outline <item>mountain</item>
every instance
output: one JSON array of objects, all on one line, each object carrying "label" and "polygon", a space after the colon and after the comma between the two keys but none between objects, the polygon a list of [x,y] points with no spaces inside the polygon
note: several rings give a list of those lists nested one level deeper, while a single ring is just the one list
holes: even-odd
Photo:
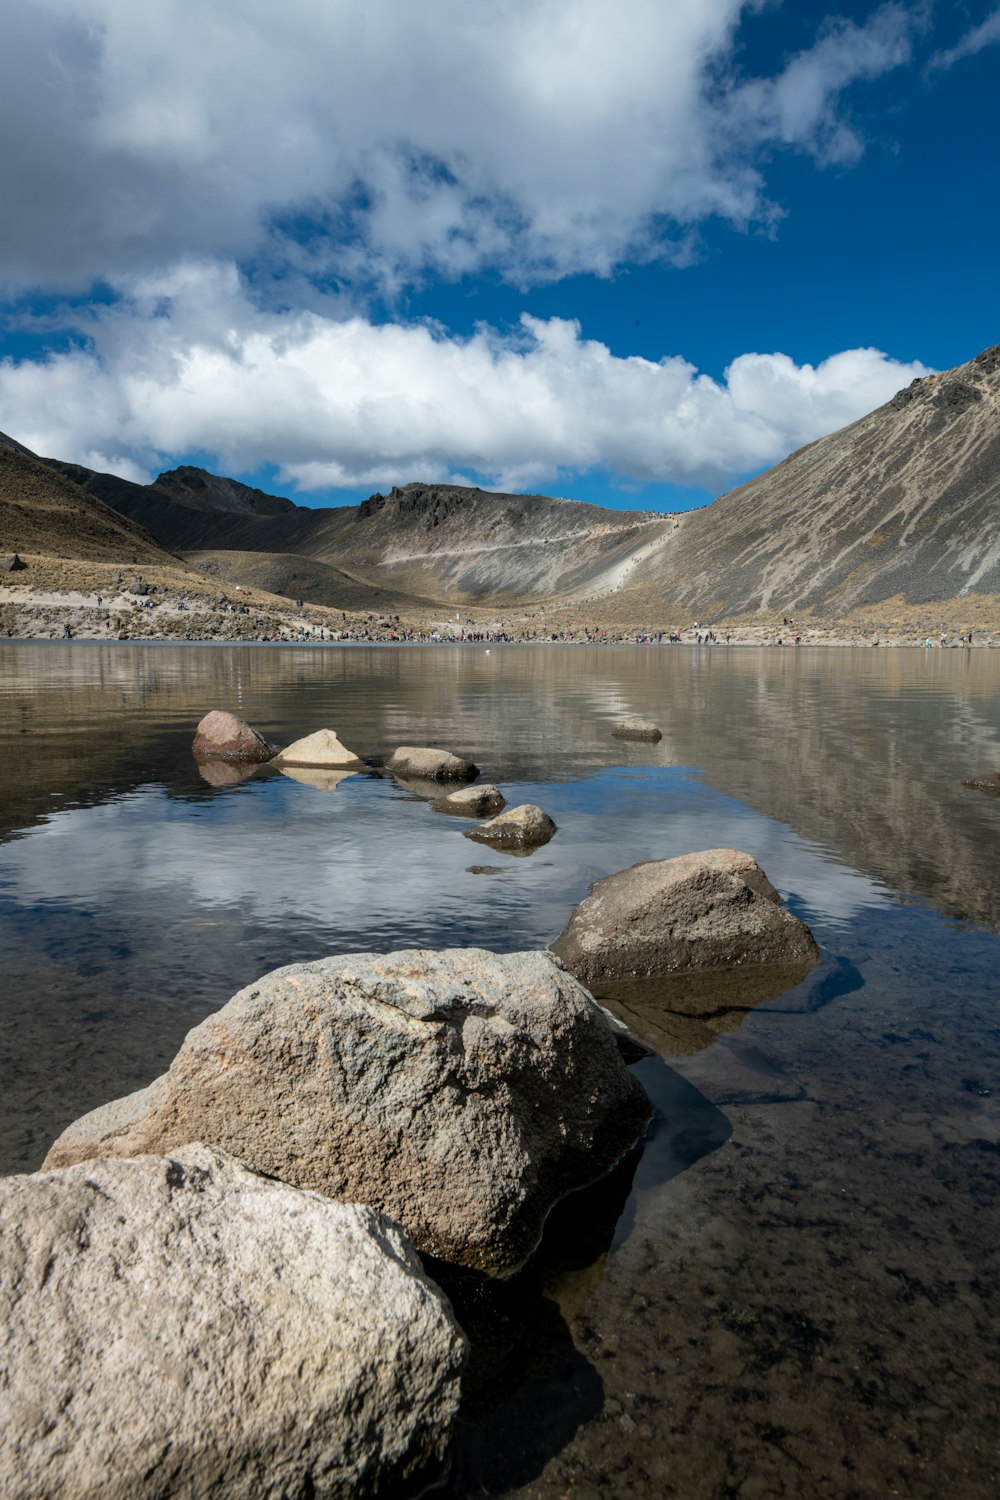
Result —
[{"label": "mountain", "polygon": [[[913,605],[1000,594],[1000,345],[955,369],[917,381],[856,423],[804,447],[770,470],[703,508],[680,516],[615,510],[547,496],[502,494],[452,485],[414,483],[373,495],[358,506],[311,508],[194,467],[177,468],[144,486],[57,460],[39,461],[15,444],[0,449],[6,463],[32,464],[33,484],[69,485],[58,492],[86,532],[79,496],[98,506],[86,524],[110,524],[108,507],[149,534],[134,533],[227,582],[244,583],[341,609],[391,608],[421,611],[446,605],[600,604],[601,616],[656,625],[693,615],[703,621],[807,611],[836,618],[898,596]],[[16,527],[6,523],[0,545],[31,550],[23,514]]]},{"label": "mountain", "polygon": [[[192,467],[168,472],[146,487],[57,460],[48,460],[60,473],[143,525],[167,549],[234,582],[258,582],[266,575],[270,589],[340,608],[360,607],[359,600],[377,590],[397,605],[464,601],[538,599],[603,590],[635,551],[665,530],[664,518],[647,512],[619,511],[547,496],[502,494],[450,485],[411,484],[373,495],[358,506],[307,508]],[[306,571],[298,559],[311,559],[316,566]],[[264,554],[268,563],[255,562],[252,554]]]},{"label": "mountain", "polygon": [[32,455],[29,450],[0,435],[0,553],[43,553],[57,557],[121,563],[176,564],[176,559],[155,543],[145,530]]},{"label": "mountain", "polygon": [[774,468],[685,518],[656,575],[665,592],[705,619],[748,612],[806,609],[834,616],[899,595],[912,604],[1000,592],[1000,346],[992,347],[961,367],[913,382],[880,408],[847,427],[799,450]]}]

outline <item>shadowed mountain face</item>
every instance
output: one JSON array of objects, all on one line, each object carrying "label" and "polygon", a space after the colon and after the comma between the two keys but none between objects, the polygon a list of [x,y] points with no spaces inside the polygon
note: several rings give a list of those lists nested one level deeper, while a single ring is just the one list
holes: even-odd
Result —
[{"label": "shadowed mountain face", "polygon": [[958,368],[914,383],[882,407],[852,425],[796,452],[781,464],[685,519],[659,573],[669,593],[704,615],[810,607],[834,615],[901,594],[912,603],[1000,591],[1000,345]]},{"label": "shadowed mountain face", "polygon": [[171,564],[176,562],[140,526],[54,470],[25,449],[0,435],[0,552],[43,553],[67,558],[124,563]]}]

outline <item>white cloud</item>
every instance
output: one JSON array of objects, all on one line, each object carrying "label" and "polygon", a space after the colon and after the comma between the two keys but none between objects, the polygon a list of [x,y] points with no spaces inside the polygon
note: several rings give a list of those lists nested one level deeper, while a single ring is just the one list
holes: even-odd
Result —
[{"label": "white cloud", "polygon": [[1000,9],[993,12],[981,23],[965,33],[951,49],[940,51],[931,58],[929,66],[933,69],[948,69],[967,57],[975,55],[989,46],[1000,42]]},{"label": "white cloud", "polygon": [[578,271],[605,273],[627,258],[687,255],[690,228],[715,215],[739,224],[773,217],[762,172],[775,146],[843,159],[861,150],[861,137],[840,117],[844,91],[908,60],[913,23],[905,7],[885,4],[862,25],[836,21],[770,77],[747,81],[735,71],[735,38],[761,0],[510,0],[499,6],[458,0],[240,0],[156,0],[7,0],[0,64],[0,198],[6,214],[0,245],[0,287],[85,286],[94,278],[163,269],[182,257],[263,260],[275,270],[340,276],[359,286],[435,273],[455,275],[491,264],[516,283]]},{"label": "white cloud", "polygon": [[229,471],[248,472],[261,463],[277,463],[285,483],[304,489],[369,486],[474,474],[497,487],[521,489],[569,482],[573,474],[602,469],[638,481],[682,482],[718,489],[871,410],[926,369],[865,348],[835,354],[818,365],[797,365],[784,354],[746,353],[733,360],[724,383],[715,383],[679,356],[653,361],[616,356],[569,320],[524,318],[510,334],[486,327],[464,340],[425,325],[375,324],[358,316],[337,319],[316,312],[270,313],[253,304],[234,268],[190,265],[166,278],[135,280],[128,299],[92,319],[89,344],[42,361],[0,364],[0,426],[36,451],[126,473],[157,467],[161,456],[203,450]]}]

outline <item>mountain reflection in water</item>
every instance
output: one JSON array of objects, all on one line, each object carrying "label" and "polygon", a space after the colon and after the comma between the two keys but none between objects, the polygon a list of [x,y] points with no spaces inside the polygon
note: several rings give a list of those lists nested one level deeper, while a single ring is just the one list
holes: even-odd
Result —
[{"label": "mountain reflection in water", "polygon": [[[2,965],[0,1170],[33,1170],[60,1129],[87,1108],[146,1084],[169,1064],[185,1032],[245,984],[277,965],[341,952],[475,944],[503,951],[547,946],[594,879],[639,861],[724,845],[751,853],[825,949],[811,976],[722,974],[606,996],[658,1055],[636,1064],[660,1110],[658,1132],[628,1173],[563,1211],[518,1293],[489,1289],[451,1493],[677,1496],[980,1496],[1000,1489],[996,1444],[1000,1311],[1000,1031],[1000,801],[963,788],[962,778],[1000,767],[1000,655],[984,651],[828,651],[703,648],[239,648],[37,643],[0,645],[0,961]],[[331,787],[264,771],[223,786],[202,781],[189,751],[195,724],[210,707],[230,707],[278,746],[327,726],[358,754],[378,761],[400,744],[437,744],[474,760],[513,804],[534,801],[555,819],[557,835],[529,858],[470,865],[463,819],[443,816],[381,776],[353,774]],[[609,731],[625,713],[653,719],[664,731],[658,745],[619,743]]]}]

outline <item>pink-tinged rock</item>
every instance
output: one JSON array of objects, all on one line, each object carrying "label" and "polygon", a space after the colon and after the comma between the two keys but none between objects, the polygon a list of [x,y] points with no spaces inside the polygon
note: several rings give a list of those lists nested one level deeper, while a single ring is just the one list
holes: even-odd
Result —
[{"label": "pink-tinged rock", "polygon": [[199,760],[215,759],[247,763],[262,763],[272,759],[276,751],[252,727],[229,712],[216,710],[207,714],[199,723],[192,748],[195,758]]}]

